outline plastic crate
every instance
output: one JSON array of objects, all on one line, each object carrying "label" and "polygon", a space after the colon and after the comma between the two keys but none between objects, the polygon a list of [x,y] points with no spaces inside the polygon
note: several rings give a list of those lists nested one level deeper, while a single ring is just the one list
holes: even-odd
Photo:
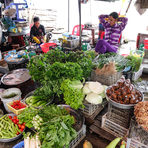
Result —
[{"label": "plastic crate", "polygon": [[126,148],[148,148],[148,145],[145,145],[141,143],[137,140],[133,138],[131,139],[132,138],[128,138],[127,141]]},{"label": "plastic crate", "polygon": [[[87,126],[83,125],[82,129],[78,132],[76,138],[70,142],[69,148],[75,148],[81,141],[82,140],[83,140],[86,135],[86,127]],[[21,141],[21,142],[14,146],[13,148],[24,148],[24,141]]]},{"label": "plastic crate", "polygon": [[84,103],[84,106],[86,106],[82,109],[81,109],[83,113],[84,114],[88,116],[89,116],[93,115],[96,111],[97,110],[100,108],[102,108],[106,103],[106,99],[103,99],[103,103],[101,104],[96,105],[88,103]]},{"label": "plastic crate", "polygon": [[117,137],[125,137],[128,131],[129,130],[121,126],[116,122],[112,121],[111,120],[107,118],[107,114],[109,113],[106,113],[106,114],[102,116],[101,128],[102,128],[106,131]]},{"label": "plastic crate", "polygon": [[22,141],[20,142],[14,146],[12,147],[15,148],[24,148],[24,141]]},{"label": "plastic crate", "polygon": [[82,128],[77,134],[77,137],[73,140],[70,142],[69,148],[74,148],[83,140],[86,135],[86,127],[84,124]]},{"label": "plastic crate", "polygon": [[141,66],[139,70],[139,71],[133,73],[132,76],[132,80],[134,81],[138,80],[141,76],[143,72],[143,67]]},{"label": "plastic crate", "polygon": [[148,132],[147,132],[139,125],[138,124],[134,118],[131,119],[131,123],[130,125],[128,137],[127,142],[127,148],[148,148]]},{"label": "plastic crate", "polygon": [[131,117],[133,116],[133,109],[121,109],[114,106],[109,103],[108,104],[108,110],[107,117],[109,120],[114,122],[125,128],[129,128],[130,124]]}]

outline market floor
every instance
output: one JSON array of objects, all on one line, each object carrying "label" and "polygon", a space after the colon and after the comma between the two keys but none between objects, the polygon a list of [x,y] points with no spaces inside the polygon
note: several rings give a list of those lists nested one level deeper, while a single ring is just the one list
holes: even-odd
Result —
[{"label": "market floor", "polygon": [[87,141],[88,139],[89,143],[90,141],[93,146],[93,148],[104,148],[111,142],[107,140],[102,138],[98,135],[93,133],[91,134],[92,133],[87,133],[86,136],[82,141],[83,142],[79,142],[81,143],[75,148],[83,148],[83,144],[86,139]]}]

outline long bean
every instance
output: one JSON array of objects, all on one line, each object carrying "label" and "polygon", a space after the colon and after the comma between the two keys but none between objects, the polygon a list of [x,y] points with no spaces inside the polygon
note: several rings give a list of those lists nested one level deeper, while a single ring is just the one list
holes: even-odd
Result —
[{"label": "long bean", "polygon": [[18,131],[20,132],[20,130],[19,130],[17,125],[16,125],[11,121],[7,115],[5,115],[1,118],[0,119],[0,138],[3,139],[9,139],[15,137]]}]

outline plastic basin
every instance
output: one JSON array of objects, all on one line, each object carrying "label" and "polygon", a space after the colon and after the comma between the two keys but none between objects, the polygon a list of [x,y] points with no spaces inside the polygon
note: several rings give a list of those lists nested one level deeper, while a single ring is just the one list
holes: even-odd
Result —
[{"label": "plastic basin", "polygon": [[41,48],[44,53],[47,53],[52,47],[56,47],[58,45],[55,43],[44,43],[40,45]]}]

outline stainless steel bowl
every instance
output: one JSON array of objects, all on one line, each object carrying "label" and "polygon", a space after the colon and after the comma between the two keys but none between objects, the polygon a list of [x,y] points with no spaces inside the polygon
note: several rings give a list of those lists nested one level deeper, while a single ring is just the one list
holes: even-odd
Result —
[{"label": "stainless steel bowl", "polygon": [[[22,136],[22,133],[20,134],[15,137],[8,139],[0,139],[0,142],[10,142],[14,141],[18,139]],[[7,114],[8,116],[12,116],[12,117],[17,115],[13,114]],[[24,128],[24,130],[25,130],[25,129]]]},{"label": "stainless steel bowl", "polygon": [[[105,91],[106,98],[110,104],[118,108],[123,109],[129,109],[133,108],[136,104],[121,104],[114,101],[107,96],[106,92],[109,88],[110,90],[111,85],[110,87],[108,87]],[[144,96],[142,92],[136,89],[138,91],[139,91],[142,97],[142,101],[144,101]]]}]

